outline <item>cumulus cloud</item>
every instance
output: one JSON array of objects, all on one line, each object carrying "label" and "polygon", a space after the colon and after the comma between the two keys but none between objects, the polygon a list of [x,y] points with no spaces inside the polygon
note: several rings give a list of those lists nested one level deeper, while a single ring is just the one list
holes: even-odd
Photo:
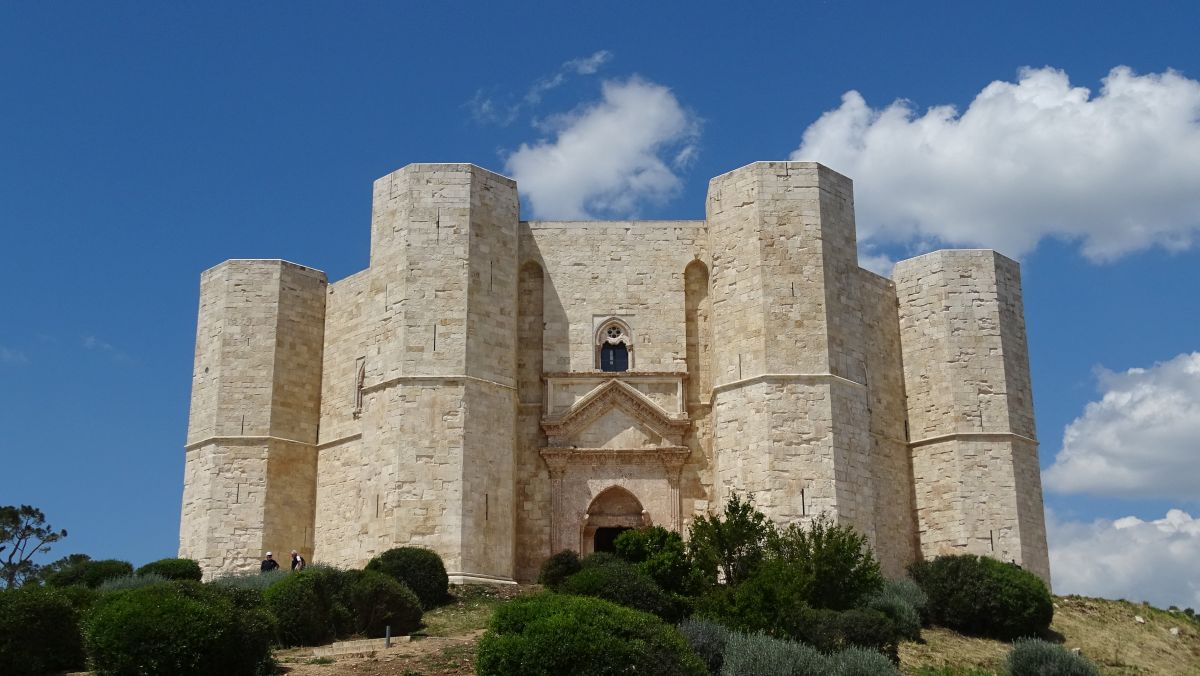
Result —
[{"label": "cumulus cloud", "polygon": [[612,59],[612,53],[607,50],[599,50],[590,55],[566,61],[551,75],[540,78],[534,82],[520,99],[515,101],[508,97],[508,103],[501,103],[484,89],[477,90],[473,98],[467,104],[476,122],[495,124],[506,126],[516,121],[524,111],[531,109],[540,104],[545,94],[565,83],[571,75],[587,76],[595,74],[606,63]]},{"label": "cumulus cloud", "polygon": [[1111,521],[1101,519],[1089,523],[1058,520],[1052,512],[1046,513],[1053,588],[1056,594],[1076,594],[1134,601],[1147,601],[1162,608],[1171,605],[1200,608],[1200,568],[1195,563],[1200,560],[1200,521],[1183,510],[1171,509],[1162,520],[1145,521],[1131,516]]},{"label": "cumulus cloud", "polygon": [[900,100],[880,109],[872,108],[856,90],[845,93],[841,105],[808,127],[792,159],[821,162],[855,179],[859,238],[906,244],[933,240],[942,244],[986,246],[1018,257],[1030,251],[1046,236],[1078,241],[1084,256],[1098,262],[1154,246],[1176,251],[1191,247],[1200,228],[1200,95],[1200,83],[1173,71],[1140,76],[1124,66],[1112,69],[1095,96],[1088,88],[1072,86],[1065,72],[1048,67],[1023,69],[1015,82],[992,81],[961,113],[950,105],[936,106],[919,115],[912,102]]},{"label": "cumulus cloud", "polygon": [[506,171],[516,179],[536,218],[585,219],[602,215],[633,216],[642,204],[663,202],[678,193],[682,184],[677,172],[694,159],[699,120],[686,110],[667,87],[635,77],[622,81],[604,81],[601,100],[545,121],[543,127],[551,137],[518,147],[506,160]]},{"label": "cumulus cloud", "polygon": [[1100,369],[1098,376],[1103,393],[1101,400],[1088,403],[1082,414],[1065,428],[1062,447],[1051,466],[1042,476],[1048,490],[1069,493],[1087,493],[1133,497],[1168,497],[1187,500],[1200,500],[1200,352],[1180,355],[1147,368],[1133,368],[1121,373]]},{"label": "cumulus cloud", "polygon": [[0,363],[13,364],[23,364],[28,362],[28,358],[23,352],[0,345]]}]

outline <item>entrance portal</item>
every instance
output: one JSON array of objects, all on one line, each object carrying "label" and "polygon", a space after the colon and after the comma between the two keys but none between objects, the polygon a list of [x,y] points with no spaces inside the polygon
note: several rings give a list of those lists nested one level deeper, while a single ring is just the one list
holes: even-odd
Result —
[{"label": "entrance portal", "polygon": [[629,491],[619,486],[610,486],[594,498],[588,509],[583,521],[579,552],[585,555],[595,551],[614,552],[614,540],[623,531],[650,525],[649,516],[644,510],[640,501]]},{"label": "entrance portal", "polygon": [[623,532],[631,529],[627,527],[600,527],[596,529],[594,540],[594,552],[604,552],[615,553],[615,539]]}]

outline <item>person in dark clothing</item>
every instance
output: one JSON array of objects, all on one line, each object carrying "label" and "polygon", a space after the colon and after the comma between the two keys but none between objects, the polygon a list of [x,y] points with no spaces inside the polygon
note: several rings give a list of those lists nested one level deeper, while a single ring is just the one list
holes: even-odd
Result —
[{"label": "person in dark clothing", "polygon": [[306,565],[305,559],[299,554],[297,550],[292,550],[291,555],[291,570],[294,572],[302,571]]},{"label": "person in dark clothing", "polygon": [[273,559],[272,552],[266,552],[265,559],[261,562],[260,569],[261,572],[269,572],[279,568],[278,562]]}]

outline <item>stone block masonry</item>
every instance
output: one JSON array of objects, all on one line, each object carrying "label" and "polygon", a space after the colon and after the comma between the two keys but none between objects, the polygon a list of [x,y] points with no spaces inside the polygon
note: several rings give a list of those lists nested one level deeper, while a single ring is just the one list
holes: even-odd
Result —
[{"label": "stone block masonry", "polygon": [[264,551],[300,549],[310,561],[357,567],[391,546],[418,545],[438,551],[455,581],[532,581],[545,557],[564,547],[586,553],[607,546],[618,529],[654,524],[685,532],[695,516],[718,511],[731,490],[746,494],[778,524],[805,523],[823,512],[866,533],[889,576],[917,558],[948,552],[977,552],[1017,562],[1049,580],[1019,267],[991,251],[941,251],[897,264],[893,281],[858,268],[851,180],[821,165],[800,162],[757,162],[711,180],[705,221],[521,222],[515,182],[470,164],[412,164],[374,182],[370,267],[331,285],[315,270],[279,261],[228,261],[202,274],[179,554],[199,560],[207,575],[254,569]]}]

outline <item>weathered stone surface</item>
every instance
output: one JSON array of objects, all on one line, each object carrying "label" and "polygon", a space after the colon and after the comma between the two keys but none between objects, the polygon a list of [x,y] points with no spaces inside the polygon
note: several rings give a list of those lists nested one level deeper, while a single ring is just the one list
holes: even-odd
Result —
[{"label": "weathered stone surface", "polygon": [[[898,264],[894,282],[858,268],[851,181],[818,164],[761,161],[712,179],[705,221],[520,222],[515,183],[467,164],[413,164],[374,182],[370,268],[330,285],[314,270],[276,261],[228,261],[203,274],[181,528],[180,554],[198,558],[207,573],[253,569],[264,550],[300,549],[310,560],[355,567],[389,547],[408,544],[434,548],[457,580],[532,580],[545,557],[562,547],[591,552],[602,529],[656,524],[685,531],[695,516],[718,510],[731,490],[747,493],[776,523],[804,522],[824,512],[865,532],[891,576],[918,557],[967,550],[1016,561],[1049,578],[1019,276],[1016,264],[989,251],[942,251]],[[599,358],[605,344],[628,350],[628,371],[602,373]]]}]

